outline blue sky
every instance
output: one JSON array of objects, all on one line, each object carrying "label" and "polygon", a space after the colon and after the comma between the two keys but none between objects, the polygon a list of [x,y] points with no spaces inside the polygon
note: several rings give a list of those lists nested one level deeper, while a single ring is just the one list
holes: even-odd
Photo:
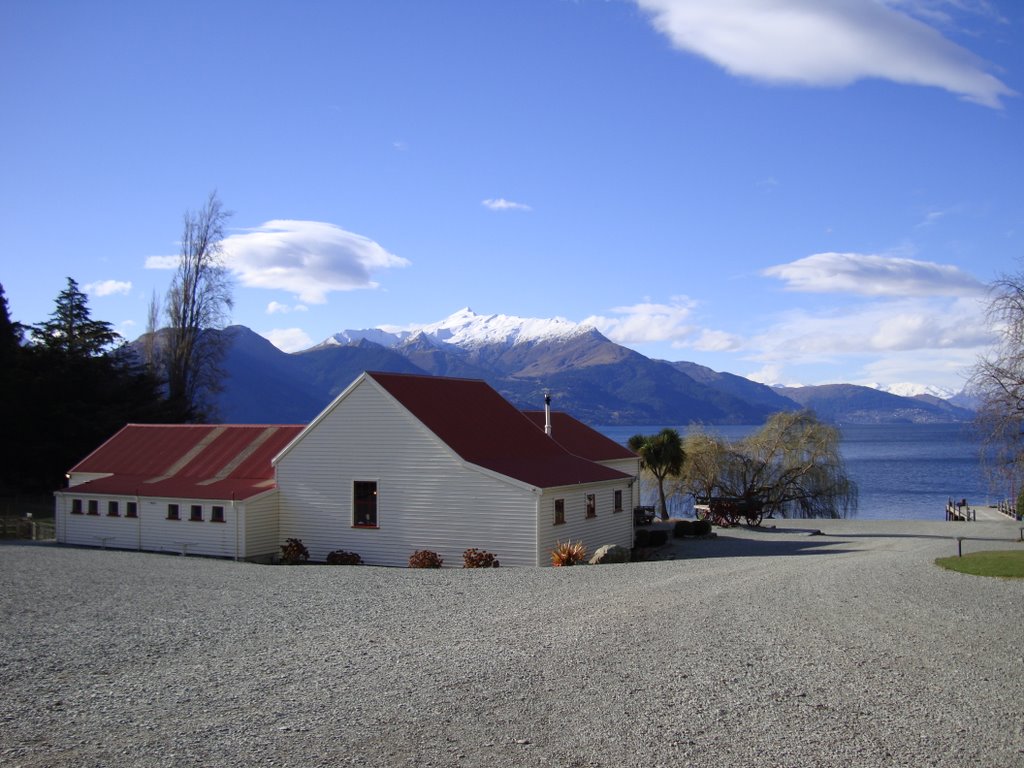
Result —
[{"label": "blue sky", "polygon": [[381,0],[370,2],[69,2],[10,0],[0,5],[0,223],[6,239],[1,277],[15,320],[31,324],[46,319],[67,275],[87,288],[94,317],[110,321],[129,339],[143,332],[150,297],[167,289],[184,211],[199,207],[214,188],[233,214],[226,246],[236,284],[233,322],[247,325],[289,351],[309,346],[342,329],[429,324],[459,310],[591,322],[612,339],[652,357],[696,362],[771,383],[921,383],[959,389],[965,372],[990,341],[982,317],[986,283],[1021,268],[1024,229],[1024,4],[1008,0]]}]

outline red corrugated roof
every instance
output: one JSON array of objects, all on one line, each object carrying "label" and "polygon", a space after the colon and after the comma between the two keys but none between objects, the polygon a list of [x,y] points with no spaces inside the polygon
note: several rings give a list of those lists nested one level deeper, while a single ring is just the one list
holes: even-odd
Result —
[{"label": "red corrugated roof", "polygon": [[300,425],[145,425],[129,424],[69,471],[73,473],[102,473],[112,475],[73,486],[79,492],[115,495],[133,495],[206,499],[244,499],[274,487],[274,473],[271,461],[304,427]]},{"label": "red corrugated roof", "polygon": [[484,381],[418,375],[371,372],[370,376],[431,431],[466,461],[540,488],[544,488],[629,478],[625,474],[572,454],[537,428],[531,419],[517,409]]},{"label": "red corrugated roof", "polygon": [[[552,432],[551,437],[572,454],[594,461],[605,461],[637,458],[636,454],[624,446],[566,413],[552,410],[551,414]],[[523,412],[533,423],[543,431],[545,424],[545,411],[531,411]]]}]

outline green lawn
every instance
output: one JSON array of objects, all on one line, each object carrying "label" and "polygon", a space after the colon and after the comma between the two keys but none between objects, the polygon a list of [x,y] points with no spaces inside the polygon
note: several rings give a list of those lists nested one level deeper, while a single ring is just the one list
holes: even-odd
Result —
[{"label": "green lawn", "polygon": [[948,557],[936,559],[936,564],[944,568],[967,574],[983,576],[992,576],[1008,578],[1024,578],[1024,549],[1004,551],[986,551],[967,554],[961,557]]}]

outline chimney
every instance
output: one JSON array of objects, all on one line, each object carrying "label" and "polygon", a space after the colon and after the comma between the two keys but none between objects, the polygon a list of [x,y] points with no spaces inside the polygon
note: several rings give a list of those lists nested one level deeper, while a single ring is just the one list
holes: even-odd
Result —
[{"label": "chimney", "polygon": [[546,435],[551,436],[552,432],[551,417],[550,405],[551,399],[550,391],[546,389],[544,391],[545,415],[545,423],[544,430]]}]

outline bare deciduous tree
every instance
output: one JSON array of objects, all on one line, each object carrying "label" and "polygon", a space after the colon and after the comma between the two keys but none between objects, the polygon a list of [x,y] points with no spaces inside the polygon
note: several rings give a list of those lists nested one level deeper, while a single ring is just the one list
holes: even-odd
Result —
[{"label": "bare deciduous tree", "polygon": [[225,210],[216,193],[212,191],[202,209],[185,213],[178,265],[167,294],[165,309],[168,325],[166,347],[164,357],[169,400],[192,420],[203,420],[213,416],[210,396],[221,390],[222,371],[221,366],[224,350],[221,336],[210,332],[222,328],[228,321],[233,304],[231,279],[224,264],[222,246],[225,224],[231,213]]},{"label": "bare deciduous tree", "polygon": [[989,466],[994,478],[1006,484],[1013,496],[1020,492],[1024,478],[1024,273],[1002,276],[990,286],[987,320],[990,328],[996,335],[996,342],[988,354],[980,357],[973,370],[968,386],[978,403],[976,422],[982,437]]},{"label": "bare deciduous tree", "polygon": [[141,340],[142,361],[151,372],[155,371],[159,366],[158,355],[158,345],[157,336],[159,328],[160,317],[162,313],[160,301],[154,289],[148,308],[146,330]]}]

